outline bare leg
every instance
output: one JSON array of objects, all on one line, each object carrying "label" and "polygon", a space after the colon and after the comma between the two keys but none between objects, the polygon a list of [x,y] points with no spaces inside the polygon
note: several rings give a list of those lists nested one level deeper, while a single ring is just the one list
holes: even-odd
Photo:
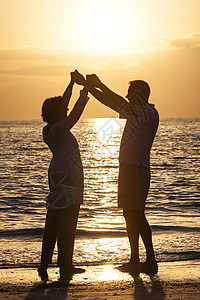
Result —
[{"label": "bare leg", "polygon": [[157,264],[155,257],[152,240],[152,234],[150,226],[147,220],[143,211],[133,210],[124,210],[124,215],[126,222],[127,228],[127,232],[129,240],[131,251],[131,256],[130,261],[127,265],[126,267],[124,264],[124,268],[129,268],[131,267],[131,268],[136,270],[138,269],[139,261],[139,235],[141,235],[143,242],[145,246],[147,257],[145,264],[141,264],[140,271],[145,272],[149,274],[153,274],[157,272],[158,269]]},{"label": "bare leg", "polygon": [[79,211],[80,205],[72,205],[69,207],[65,208],[61,210],[59,217],[58,241],[58,265],[63,268],[67,268],[72,266],[72,260],[74,244],[76,229]]},{"label": "bare leg", "polygon": [[145,216],[144,212],[139,212],[139,228],[140,234],[142,238],[146,251],[146,262],[141,264],[140,268],[140,272],[146,273],[150,275],[156,274],[158,270],[158,266],[156,260],[154,251],[153,247],[152,238],[152,234],[150,226]]},{"label": "bare leg", "polygon": [[153,248],[152,237],[152,233],[151,228],[148,222],[144,213],[142,212],[141,211],[140,222],[140,234],[143,241],[144,245],[146,249],[147,261],[152,262],[156,261],[155,256],[154,250]]},{"label": "bare leg", "polygon": [[139,264],[139,228],[137,220],[137,212],[135,211],[124,211],[124,216],[126,221],[126,225],[127,233],[129,240],[131,251],[131,255],[130,262]]},{"label": "bare leg", "polygon": [[123,212],[125,220],[126,220],[126,225],[127,233],[129,240],[131,250],[131,254],[130,261],[127,263],[123,264],[119,267],[118,268],[119,270],[124,272],[128,272],[133,276],[138,276],[140,272],[139,271],[140,267],[139,256],[139,229],[137,220],[136,211],[135,212],[133,217],[133,211],[128,210],[124,210]]},{"label": "bare leg", "polygon": [[51,263],[51,261],[55,245],[57,237],[58,231],[58,211],[47,211],[46,221],[44,230],[43,239],[42,250],[41,261],[41,265],[47,268],[49,263]]},{"label": "bare leg", "polygon": [[85,270],[82,268],[75,268],[72,263],[74,245],[76,229],[80,205],[76,204],[74,204],[70,206],[61,210],[59,217],[58,243],[58,264],[60,267],[60,281],[64,283],[68,282],[71,278],[73,274],[78,273],[83,273]]},{"label": "bare leg", "polygon": [[41,262],[40,266],[38,270],[39,275],[43,281],[47,281],[48,280],[48,276],[47,272],[48,264],[51,262],[55,244],[58,232],[58,211],[49,211],[48,209],[46,217],[46,221],[44,230],[42,247]]}]

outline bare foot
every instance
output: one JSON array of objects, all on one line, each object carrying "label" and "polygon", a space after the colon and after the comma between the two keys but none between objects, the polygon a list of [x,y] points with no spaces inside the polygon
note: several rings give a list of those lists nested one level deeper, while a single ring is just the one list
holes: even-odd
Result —
[{"label": "bare foot", "polygon": [[49,280],[48,276],[47,269],[42,267],[43,266],[40,266],[37,271],[38,271],[38,275],[39,275],[42,281],[47,282]]},{"label": "bare foot", "polygon": [[127,262],[129,263],[125,263],[119,266],[120,267],[116,267],[119,271],[123,272],[127,272],[131,274],[133,276],[138,276],[140,272],[140,266],[139,262],[135,263],[131,262]]},{"label": "bare foot", "polygon": [[145,273],[149,275],[153,275],[157,273],[158,271],[158,265],[156,261],[147,261],[145,262],[140,264],[140,271],[141,273]]}]

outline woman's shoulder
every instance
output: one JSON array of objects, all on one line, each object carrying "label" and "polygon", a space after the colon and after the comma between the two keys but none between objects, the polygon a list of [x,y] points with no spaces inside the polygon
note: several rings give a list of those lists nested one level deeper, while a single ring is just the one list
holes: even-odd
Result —
[{"label": "woman's shoulder", "polygon": [[44,138],[47,137],[48,134],[52,126],[52,124],[47,124],[47,125],[43,127],[43,136]]}]

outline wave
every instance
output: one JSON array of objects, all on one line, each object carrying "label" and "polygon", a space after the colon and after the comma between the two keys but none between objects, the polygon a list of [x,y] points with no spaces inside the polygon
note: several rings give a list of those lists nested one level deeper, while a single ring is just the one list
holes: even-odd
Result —
[{"label": "wave", "polygon": [[160,259],[160,261],[180,261],[191,260],[195,260],[200,259],[200,252],[198,251],[189,251],[175,252],[171,252],[165,251],[167,252],[164,252],[159,255]]},{"label": "wave", "polygon": [[[98,238],[116,238],[125,237],[126,233],[125,229],[109,230],[91,230],[77,229],[76,237],[81,238],[89,238],[93,239]],[[13,237],[37,237],[42,236],[43,232],[43,228],[24,228],[26,229],[6,230],[0,230],[0,238]],[[152,227],[152,231],[156,233],[163,233],[171,231],[182,232],[200,232],[200,228],[198,227],[193,227],[175,226],[153,225]]]},{"label": "wave", "polygon": [[177,226],[172,226],[156,225],[152,225],[152,230],[156,232],[157,231],[163,232],[165,231],[169,231],[186,232],[200,232],[200,228],[198,227],[193,227]]},{"label": "wave", "polygon": [[38,228],[30,229],[32,228],[28,228],[24,229],[8,230],[0,230],[0,237],[10,237],[27,236],[41,236],[43,233],[43,228]]},{"label": "wave", "polygon": [[[112,231],[105,230],[99,231],[92,230],[90,231],[79,229],[77,229],[76,236],[80,238],[82,237],[85,238],[102,238],[107,237],[114,238],[126,236],[126,232],[122,230]],[[30,229],[32,228],[27,228],[27,229],[7,230],[0,230],[0,236],[1,238],[10,237],[15,237],[32,236],[30,237],[37,236],[42,236],[43,232],[43,228],[38,228]]]},{"label": "wave", "polygon": [[[200,260],[200,252],[196,251],[184,251],[182,252],[164,252],[157,255],[157,261],[158,263],[165,262],[188,261],[195,261]],[[10,269],[21,268],[37,268],[39,264],[39,262],[34,263],[30,262],[21,262],[23,263],[9,262],[4,260],[0,262],[0,267],[1,269],[5,269],[12,268]],[[80,261],[75,262],[77,266],[97,266],[99,265],[106,264],[105,260],[101,260],[93,261],[87,260],[89,261],[85,261],[79,262]],[[53,263],[49,266],[52,267],[57,267],[57,263]],[[107,263],[111,263],[115,265],[119,264],[119,262],[108,262]]]}]

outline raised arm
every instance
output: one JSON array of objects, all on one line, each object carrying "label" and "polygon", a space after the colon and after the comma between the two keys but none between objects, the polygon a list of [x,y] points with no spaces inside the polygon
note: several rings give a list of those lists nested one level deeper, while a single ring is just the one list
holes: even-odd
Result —
[{"label": "raised arm", "polygon": [[76,124],[84,110],[85,106],[87,103],[89,99],[87,95],[88,93],[88,91],[86,87],[84,87],[83,90],[80,91],[80,95],[71,112],[68,117],[67,116],[65,120],[64,118],[64,122],[66,122],[65,126],[65,130],[69,130]]},{"label": "raised arm", "polygon": [[63,94],[62,99],[63,97],[63,101],[66,107],[68,107],[69,102],[72,94],[72,91],[75,81],[73,77],[74,72],[71,72],[70,75],[71,75],[71,79],[70,82],[67,87],[64,93]]},{"label": "raised arm", "polygon": [[129,105],[129,103],[121,96],[115,93],[111,90],[104,84],[102,83],[98,77],[94,74],[90,75],[87,75],[86,78],[87,79],[85,85],[87,87],[89,92],[98,100],[105,105],[108,106],[119,113],[121,112],[121,109],[123,109]]},{"label": "raised arm", "polygon": [[88,89],[89,92],[99,101],[103,104],[118,112],[117,106],[112,102],[114,101],[111,101],[107,95],[106,95],[101,91],[91,86],[86,85]]},{"label": "raised arm", "polygon": [[83,85],[83,84],[85,81],[85,79],[82,74],[81,74],[76,70],[70,73],[71,78],[70,82],[65,91],[62,97],[63,99],[63,101],[66,107],[68,107],[69,102],[72,94],[72,90],[75,83],[80,84],[78,85]]}]

